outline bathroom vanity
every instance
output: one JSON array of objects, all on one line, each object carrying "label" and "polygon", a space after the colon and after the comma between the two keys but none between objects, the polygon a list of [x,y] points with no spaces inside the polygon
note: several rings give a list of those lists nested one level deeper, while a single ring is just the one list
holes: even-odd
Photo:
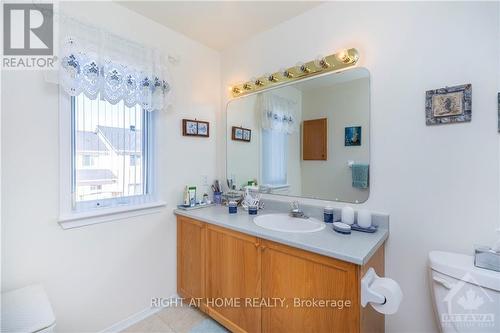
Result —
[{"label": "bathroom vanity", "polygon": [[[179,295],[194,302],[203,311],[233,332],[384,332],[384,316],[376,312],[369,306],[363,308],[360,304],[360,280],[369,267],[373,267],[379,275],[384,275],[384,243],[388,236],[388,216],[375,216],[375,223],[379,225],[379,230],[373,234],[354,232],[350,235],[337,234],[328,226],[320,231],[308,233],[288,233],[268,230],[256,225],[252,217],[242,210],[236,214],[228,215],[226,207],[217,206],[192,211],[174,210],[177,217],[177,286]],[[273,213],[266,209],[258,214]]]}]

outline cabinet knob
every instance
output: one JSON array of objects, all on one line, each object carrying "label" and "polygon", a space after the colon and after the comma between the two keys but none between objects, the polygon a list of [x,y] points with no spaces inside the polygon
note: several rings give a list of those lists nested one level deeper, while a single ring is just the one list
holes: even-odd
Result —
[{"label": "cabinet knob", "polygon": [[254,245],[255,247],[259,247],[260,243],[259,245],[259,242],[255,242]]}]

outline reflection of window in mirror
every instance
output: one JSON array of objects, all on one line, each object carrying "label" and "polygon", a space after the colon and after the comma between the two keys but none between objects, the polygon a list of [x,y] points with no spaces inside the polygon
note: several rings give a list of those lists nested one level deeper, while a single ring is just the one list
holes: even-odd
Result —
[{"label": "reflection of window in mirror", "polygon": [[281,131],[266,129],[262,129],[262,181],[264,185],[278,186],[287,184],[287,166],[288,162],[287,158],[288,142],[288,134]]}]

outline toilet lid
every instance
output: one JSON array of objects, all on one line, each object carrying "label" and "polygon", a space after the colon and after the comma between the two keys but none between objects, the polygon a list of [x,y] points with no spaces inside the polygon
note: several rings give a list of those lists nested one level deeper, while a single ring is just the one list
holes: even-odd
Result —
[{"label": "toilet lid", "polygon": [[1,332],[36,332],[51,326],[55,325],[55,317],[47,296],[41,285],[32,285],[26,287],[8,292],[2,293],[2,309]]},{"label": "toilet lid", "polygon": [[498,291],[500,291],[500,272],[485,269],[474,266],[474,257],[472,256],[454,253],[439,251],[431,251],[429,254],[429,262],[431,269],[454,278],[484,287]]}]

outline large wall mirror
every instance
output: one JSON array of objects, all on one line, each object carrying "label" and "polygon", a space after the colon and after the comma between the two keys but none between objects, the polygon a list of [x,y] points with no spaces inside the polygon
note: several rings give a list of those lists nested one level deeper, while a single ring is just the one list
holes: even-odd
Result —
[{"label": "large wall mirror", "polygon": [[240,189],[255,180],[260,191],[265,193],[358,203],[366,201],[369,195],[370,181],[370,75],[368,70],[363,68],[355,68],[346,71],[315,77],[229,101],[227,108],[227,176]]}]

